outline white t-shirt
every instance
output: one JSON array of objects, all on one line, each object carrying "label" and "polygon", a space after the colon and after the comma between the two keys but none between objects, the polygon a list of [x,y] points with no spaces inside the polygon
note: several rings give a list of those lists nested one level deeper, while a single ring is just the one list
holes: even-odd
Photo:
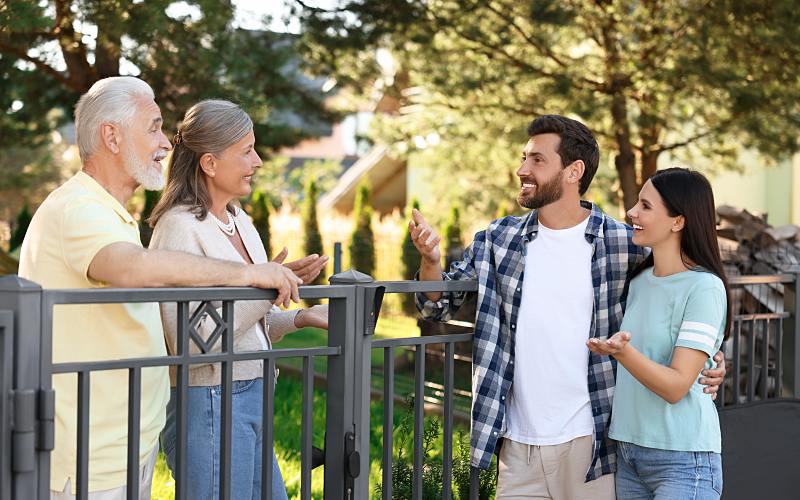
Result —
[{"label": "white t-shirt", "polygon": [[588,350],[586,346],[593,318],[594,296],[591,274],[592,247],[584,237],[589,218],[575,226],[561,230],[549,229],[540,223],[537,237],[527,244],[522,293],[515,338],[515,365],[513,381],[507,404],[506,438],[529,445],[554,445],[564,443],[579,437],[593,434],[593,421],[588,386]]}]

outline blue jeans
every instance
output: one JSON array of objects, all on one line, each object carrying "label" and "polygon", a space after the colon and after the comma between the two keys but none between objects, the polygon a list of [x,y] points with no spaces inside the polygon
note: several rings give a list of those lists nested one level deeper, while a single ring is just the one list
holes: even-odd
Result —
[{"label": "blue jeans", "polygon": [[618,500],[638,500],[642,499],[669,500],[719,500],[722,492],[722,467],[720,454],[712,452],[699,452],[677,451],[648,448],[625,442],[619,442],[617,455],[616,494]]},{"label": "blue jeans", "polygon": [[[188,412],[187,477],[185,483],[188,490],[187,497],[196,500],[216,500],[219,496],[220,420],[221,386],[201,386],[188,388]],[[263,398],[263,379],[257,378],[252,380],[234,381],[232,386],[231,499],[261,499],[262,404]],[[176,464],[176,390],[172,388],[167,410],[166,425],[161,434],[161,444],[169,468],[174,472]],[[273,471],[272,498],[277,500],[288,499],[277,459],[273,454]]]}]

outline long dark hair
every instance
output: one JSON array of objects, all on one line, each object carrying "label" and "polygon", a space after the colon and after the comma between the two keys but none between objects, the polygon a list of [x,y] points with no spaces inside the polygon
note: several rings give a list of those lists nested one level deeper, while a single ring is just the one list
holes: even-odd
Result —
[{"label": "long dark hair", "polygon": [[[728,336],[732,319],[731,293],[722,262],[716,231],[716,212],[712,188],[708,180],[701,173],[683,168],[671,168],[658,171],[650,177],[650,181],[661,197],[670,217],[683,216],[685,220],[680,242],[681,260],[691,269],[696,266],[719,277],[725,287],[727,307],[724,337]],[[642,263],[635,268],[629,277],[629,281],[646,269],[655,265],[652,252]]]},{"label": "long dark hair", "polygon": [[[162,196],[147,222],[154,228],[161,216],[175,206],[187,206],[199,220],[204,220],[211,206],[211,200],[200,164],[200,158],[207,153],[220,154],[227,148],[238,141],[253,129],[252,119],[239,106],[231,102],[222,100],[204,100],[193,106],[187,111],[180,129],[173,139],[174,147],[169,163],[167,181]],[[234,208],[229,204],[228,211],[235,213]]]}]

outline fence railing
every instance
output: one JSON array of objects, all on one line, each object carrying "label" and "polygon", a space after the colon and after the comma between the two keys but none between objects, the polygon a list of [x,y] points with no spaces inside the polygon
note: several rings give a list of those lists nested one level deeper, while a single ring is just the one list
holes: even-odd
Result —
[{"label": "fence railing", "polygon": [[[264,427],[262,464],[272,464],[274,401],[271,389],[277,359],[302,358],[301,498],[311,498],[314,358],[325,357],[327,385],[324,456],[324,494],[327,499],[369,498],[375,487],[368,482],[371,458],[382,460],[382,497],[392,498],[393,435],[395,351],[414,347],[413,468],[413,498],[422,498],[424,412],[427,345],[442,345],[444,354],[435,359],[442,364],[443,382],[440,387],[443,425],[442,470],[443,498],[451,498],[454,423],[453,412],[455,344],[471,342],[472,333],[396,339],[373,339],[383,294],[443,291],[475,292],[477,283],[466,281],[422,282],[374,282],[370,277],[351,271],[334,275],[329,286],[300,287],[302,299],[329,299],[329,329],[327,346],[252,352],[233,352],[234,301],[274,299],[275,291],[241,288],[200,288],[45,290],[33,283],[11,276],[0,279],[0,389],[0,499],[49,499],[50,453],[54,445],[55,398],[52,388],[53,374],[73,374],[78,378],[77,481],[78,499],[88,497],[89,406],[103,403],[89,399],[89,385],[93,374],[110,370],[128,370],[128,498],[138,498],[139,417],[141,406],[141,370],[156,366],[174,366],[176,371],[177,433],[176,499],[186,499],[187,398],[189,366],[200,363],[221,363],[220,497],[230,498],[231,458],[231,395],[233,362],[244,360],[264,360],[263,423]],[[724,405],[757,399],[800,395],[800,324],[798,320],[800,275],[733,277],[738,302],[733,332],[724,349],[731,365],[719,402]],[[83,362],[53,363],[52,349],[53,308],[62,304],[177,303],[178,348],[174,356]],[[383,444],[381,457],[370,457],[370,398],[373,350],[383,350]],[[222,315],[209,314],[219,324],[214,335],[222,343],[219,352],[208,351],[209,342],[200,338],[194,326],[198,315],[209,313],[211,302],[221,303]],[[754,287],[768,287],[783,296],[781,307],[766,305]],[[478,472],[473,468],[470,475],[470,498],[478,498]],[[264,466],[261,484],[271,485],[272,467]],[[192,341],[200,347],[200,353],[189,352]],[[263,488],[262,498],[269,498],[269,488]],[[189,303],[201,302],[192,312]]]}]

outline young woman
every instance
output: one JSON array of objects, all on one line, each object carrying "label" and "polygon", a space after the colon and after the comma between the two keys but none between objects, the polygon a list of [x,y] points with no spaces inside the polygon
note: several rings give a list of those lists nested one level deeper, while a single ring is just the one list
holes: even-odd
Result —
[{"label": "young woman", "polygon": [[[208,100],[199,103],[188,110],[175,140],[166,186],[149,222],[155,227],[150,247],[181,251],[243,263],[267,263],[267,256],[256,229],[243,211],[234,205],[234,200],[250,195],[252,176],[262,163],[256,151],[253,124],[249,116],[235,104],[226,101]],[[273,485],[261,485],[263,363],[258,360],[235,362],[233,367],[232,410],[232,464],[231,497],[237,499],[261,499],[261,488],[271,488],[273,499],[288,498],[277,461],[263,466],[273,466]],[[221,380],[219,364],[194,364],[189,368],[187,478],[188,497],[194,500],[216,499],[219,495],[220,424]],[[234,307],[234,350],[238,352],[268,349],[285,334],[306,326],[327,328],[327,306],[315,306],[307,310],[281,311],[267,301],[238,301]],[[167,409],[167,421],[161,439],[168,466],[175,471],[176,416],[175,409],[175,372],[171,370],[172,396]],[[314,255],[286,265],[307,283],[318,275],[328,259]],[[162,315],[169,353],[176,354],[176,304],[163,304]],[[196,329],[205,338],[212,334],[216,324],[205,316]],[[213,350],[220,350],[221,339],[216,341]],[[198,350],[190,339],[193,353]]]},{"label": "young woman", "polygon": [[716,406],[697,381],[701,370],[712,366],[711,357],[717,352],[730,325],[729,293],[717,243],[715,207],[711,185],[700,173],[678,167],[656,172],[642,187],[637,204],[628,213],[634,226],[633,243],[653,249],[650,255],[631,275],[626,311],[619,331],[607,340],[590,339],[587,345],[593,352],[614,356],[619,363],[609,436],[618,441],[616,491],[618,499],[671,499],[692,500],[719,499],[722,491],[721,438]]}]

